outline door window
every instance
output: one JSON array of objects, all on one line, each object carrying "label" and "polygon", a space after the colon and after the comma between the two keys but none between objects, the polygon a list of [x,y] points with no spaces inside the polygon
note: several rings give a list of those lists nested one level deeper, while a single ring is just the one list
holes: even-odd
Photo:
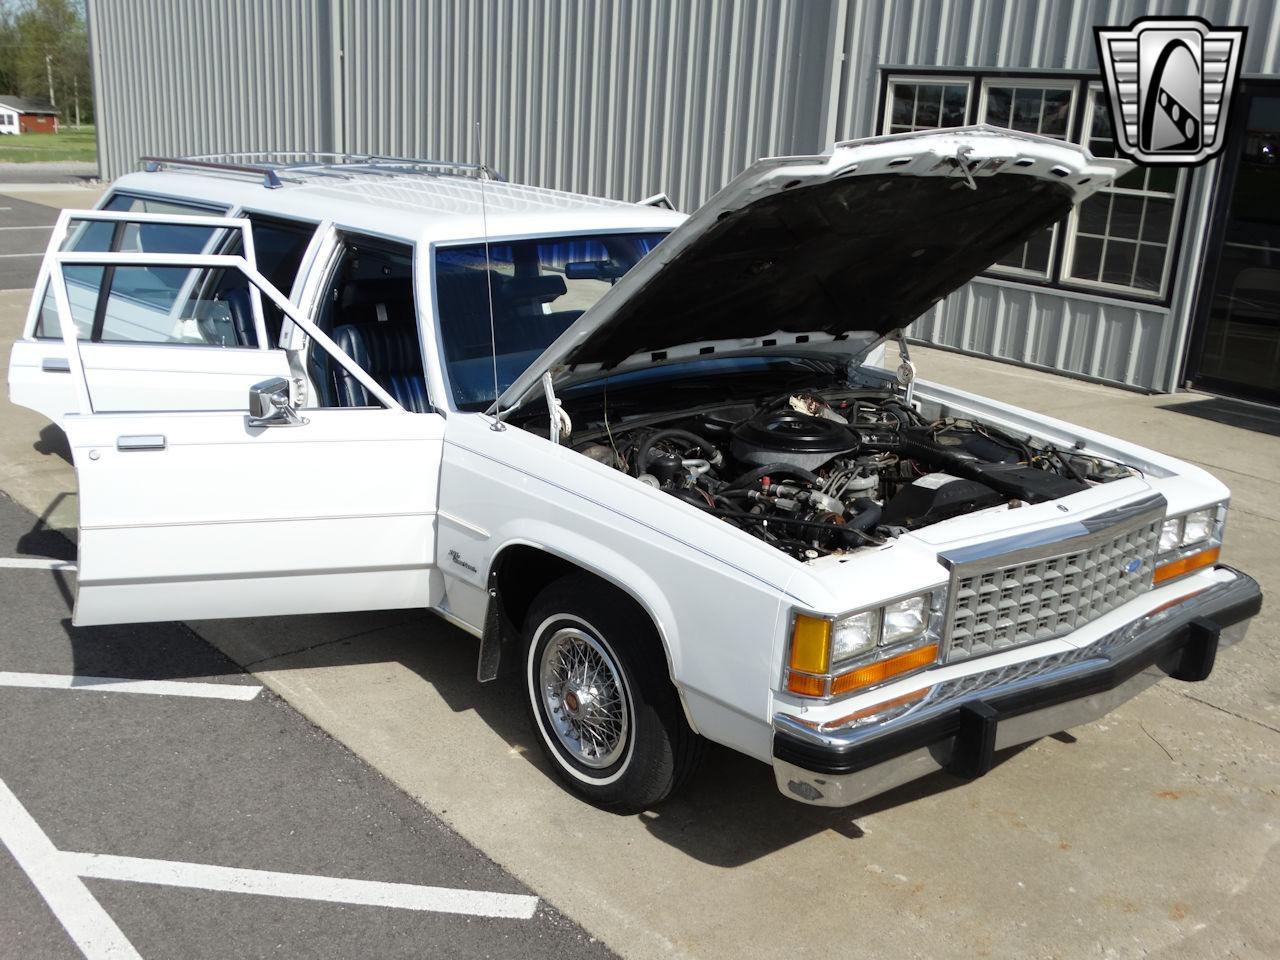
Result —
[{"label": "door window", "polygon": [[[226,229],[185,224],[73,221],[61,248],[78,252],[102,252],[201,253],[222,242],[227,234]],[[141,300],[155,299],[161,287],[186,280],[185,271],[169,272],[152,267],[140,267],[117,276],[112,268],[70,267],[66,271],[68,293],[72,297],[73,313],[81,336],[87,340],[93,337],[93,318],[100,300],[104,311],[111,296]],[[127,212],[219,216],[221,211],[205,206],[117,193],[102,206],[104,210]],[[60,339],[52,290],[46,289],[34,333],[40,339]],[[173,295],[181,291],[180,287],[168,289]]]},{"label": "door window", "polygon": [[72,316],[81,338],[99,342],[199,345],[225,347],[255,347],[257,337],[248,295],[240,298],[210,289],[201,282],[208,271],[201,268],[129,265],[102,266],[66,265],[64,271]]},{"label": "door window", "polygon": [[[372,372],[396,366],[387,359],[388,343],[356,337],[340,344],[299,311],[270,282],[256,274],[250,277],[250,265],[242,258],[224,254],[200,254],[156,264],[154,253],[69,251],[56,253],[50,260],[51,288],[58,292],[65,273],[85,268],[122,273],[138,268],[186,272],[186,278],[168,280],[162,289],[149,290],[148,299],[107,296],[107,323],[96,312],[91,322],[108,334],[101,339],[137,343],[176,343],[221,346],[235,346],[240,337],[233,318],[222,313],[222,302],[201,294],[201,277],[212,271],[235,271],[241,280],[236,286],[251,287],[256,296],[285,303],[285,315],[313,345],[313,354],[324,354],[335,371],[339,370],[363,391],[363,402],[334,404],[340,406],[365,406],[404,412],[408,405],[399,403],[400,385],[384,387]],[[82,414],[140,408],[117,405],[122,394],[137,395],[132,385],[139,372],[117,362],[125,355],[112,351],[90,350],[67,328],[70,367]],[[171,380],[166,391],[176,401],[196,393],[206,398],[192,406],[158,407],[150,404],[143,409],[253,409],[247,390],[262,380],[261,373],[267,370],[291,396],[294,392],[284,350],[267,351],[216,351],[216,361],[190,368],[189,373],[220,371],[218,381],[252,377],[243,383],[230,382],[230,389],[242,392],[244,407],[211,407],[207,401],[209,389],[188,391],[184,379]],[[76,307],[59,294],[59,310],[66,308],[73,315],[58,326],[82,328],[89,316],[75,317]],[[244,229],[244,222],[223,220],[219,224],[227,229]],[[344,323],[334,330],[336,336],[355,324]],[[246,362],[223,363],[222,358],[238,357]],[[176,287],[183,292],[175,297],[169,292]],[[362,354],[361,343],[370,348]],[[379,304],[374,312],[385,312]]]}]

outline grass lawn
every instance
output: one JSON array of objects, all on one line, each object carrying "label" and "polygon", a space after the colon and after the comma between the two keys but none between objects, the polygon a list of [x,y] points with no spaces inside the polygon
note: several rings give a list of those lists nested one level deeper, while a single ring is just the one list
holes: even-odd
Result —
[{"label": "grass lawn", "polygon": [[66,126],[58,134],[42,134],[34,133],[0,136],[0,163],[44,162],[55,161],[79,161],[92,162],[96,161],[95,127],[86,125],[79,130]]}]

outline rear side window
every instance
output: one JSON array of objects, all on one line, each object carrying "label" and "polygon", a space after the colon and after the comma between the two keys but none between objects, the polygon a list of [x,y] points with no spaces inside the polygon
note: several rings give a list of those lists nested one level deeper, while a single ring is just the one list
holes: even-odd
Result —
[{"label": "rear side window", "polygon": [[[250,221],[258,270],[286,297],[290,294],[307,248],[316,230],[316,225],[248,213],[244,216]],[[264,296],[262,306],[268,346],[277,347],[284,318],[283,313]],[[244,288],[246,281],[239,271],[228,271],[215,284],[218,292],[224,294],[235,288]],[[224,253],[235,254],[241,253],[241,241],[239,235],[234,235]]]}]

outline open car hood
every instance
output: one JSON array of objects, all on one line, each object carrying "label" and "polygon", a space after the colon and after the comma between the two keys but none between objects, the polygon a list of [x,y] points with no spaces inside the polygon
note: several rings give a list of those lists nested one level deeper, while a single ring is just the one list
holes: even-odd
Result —
[{"label": "open car hood", "polygon": [[843,142],[821,155],[764,159],[753,164],[684,222],[565,331],[504,391],[499,404],[505,410],[525,399],[549,370],[557,383],[599,376],[602,370],[678,361],[708,354],[838,352],[860,361],[876,343],[904,328],[934,304],[1133,166],[1126,161],[1095,159],[1081,146],[986,125]]}]

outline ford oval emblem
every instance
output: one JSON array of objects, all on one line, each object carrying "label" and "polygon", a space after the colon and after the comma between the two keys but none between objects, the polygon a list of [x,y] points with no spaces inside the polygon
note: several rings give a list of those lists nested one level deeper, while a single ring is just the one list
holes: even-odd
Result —
[{"label": "ford oval emblem", "polygon": [[1129,574],[1137,573],[1142,567],[1144,562],[1139,558],[1133,558],[1126,564],[1125,569]]}]

